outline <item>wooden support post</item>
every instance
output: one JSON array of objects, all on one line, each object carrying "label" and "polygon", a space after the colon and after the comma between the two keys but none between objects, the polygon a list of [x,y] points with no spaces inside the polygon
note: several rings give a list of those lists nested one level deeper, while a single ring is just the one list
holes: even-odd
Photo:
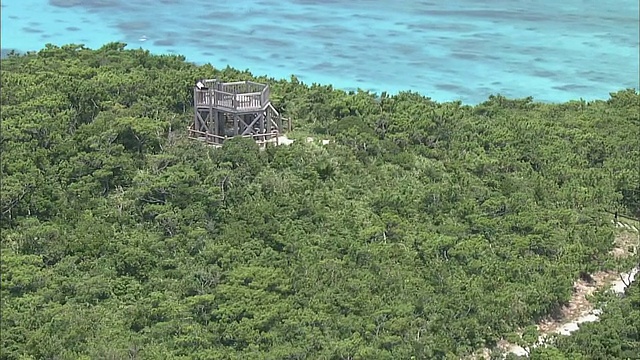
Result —
[{"label": "wooden support post", "polygon": [[[193,129],[197,131],[198,129],[198,107],[197,88],[194,87],[193,96],[194,94],[194,120]],[[191,136],[191,134],[188,135]]]},{"label": "wooden support post", "polygon": [[[209,103],[209,110],[207,118],[207,124],[208,132],[211,132],[213,126],[214,120],[213,118],[214,114],[214,110],[213,105],[211,100]],[[214,131],[215,133],[215,128]]]},{"label": "wooden support post", "polygon": [[270,139],[270,132],[268,118],[268,113],[266,110],[262,112],[261,117],[262,115],[261,127],[264,141],[266,141]]},{"label": "wooden support post", "polygon": [[233,116],[233,124],[234,130],[233,128],[234,134],[234,136],[236,136],[238,135],[239,119],[239,115],[235,114]]},{"label": "wooden support post", "polygon": [[219,136],[223,134],[220,134],[220,112],[216,110],[214,116],[214,134]]}]

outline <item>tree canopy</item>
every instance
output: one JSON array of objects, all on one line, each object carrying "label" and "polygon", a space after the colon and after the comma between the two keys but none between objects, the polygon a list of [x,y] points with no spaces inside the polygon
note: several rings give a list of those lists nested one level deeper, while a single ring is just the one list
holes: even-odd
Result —
[{"label": "tree canopy", "polygon": [[[533,324],[570,300],[574,280],[581,275],[618,266],[609,254],[616,233],[605,210],[639,216],[640,198],[638,92],[624,89],[601,101],[547,104],[495,95],[477,106],[435,102],[411,91],[395,95],[340,91],[328,86],[256,77],[247,71],[190,64],[182,56],[153,55],[143,50],[126,50],[123,43],[110,43],[95,51],[79,45],[53,46],[2,60],[1,186],[2,235],[1,346],[3,359],[390,359],[457,359],[483,347],[492,348],[508,334]],[[332,138],[328,146],[303,141],[262,151],[250,139],[231,139],[220,150],[186,139],[185,130],[192,118],[192,85],[198,78],[270,82],[274,107],[293,120],[297,131]],[[635,285],[629,297],[616,301],[601,323],[587,326],[576,335],[534,355],[546,360],[560,353],[570,359],[631,357],[638,345],[638,289]],[[620,334],[611,338],[602,329]]]}]

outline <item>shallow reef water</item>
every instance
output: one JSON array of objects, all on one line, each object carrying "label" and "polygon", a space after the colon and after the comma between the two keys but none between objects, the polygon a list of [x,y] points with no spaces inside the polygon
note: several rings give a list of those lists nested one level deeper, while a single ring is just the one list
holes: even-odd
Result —
[{"label": "shallow reef water", "polygon": [[498,93],[510,97],[532,96],[538,101],[557,102],[582,98],[586,100],[607,98],[609,93],[624,88],[638,88],[639,5],[637,0],[606,2],[579,0],[552,1],[496,0],[492,1],[464,0],[453,2],[358,0],[238,0],[231,2],[195,0],[3,0],[2,5],[2,40],[3,54],[10,49],[25,51],[42,49],[47,42],[57,45],[74,43],[96,48],[108,42],[119,41],[127,43],[129,48],[143,48],[155,53],[174,53],[184,55],[189,61],[251,70],[255,74],[287,79],[293,74],[306,83],[332,84],[336,88],[351,90],[359,88],[376,92],[415,91],[439,101],[461,100],[470,104],[484,101],[489,95]]}]

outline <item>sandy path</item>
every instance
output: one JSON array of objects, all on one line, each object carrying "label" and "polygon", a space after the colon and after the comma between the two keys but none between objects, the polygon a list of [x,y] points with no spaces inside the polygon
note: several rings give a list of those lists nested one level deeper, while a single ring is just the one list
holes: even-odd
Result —
[{"label": "sandy path", "polygon": [[[556,319],[549,317],[536,325],[540,334],[537,342],[530,347],[523,347],[502,340],[497,347],[502,350],[505,357],[510,353],[520,356],[528,357],[530,350],[536,347],[543,345],[549,336],[554,334],[569,335],[579,329],[579,324],[597,321],[602,313],[602,309],[594,308],[586,298],[598,290],[606,288],[619,295],[623,295],[627,287],[639,277],[640,265],[625,273],[618,273],[611,271],[592,274],[590,281],[579,280],[574,283],[574,293],[567,306],[563,308]],[[640,240],[639,230],[636,226],[612,220],[615,227],[624,230],[616,236],[616,246],[611,252],[614,257],[623,257],[639,251],[638,247]],[[475,359],[490,359],[491,350],[486,348],[480,350],[469,358]]]}]

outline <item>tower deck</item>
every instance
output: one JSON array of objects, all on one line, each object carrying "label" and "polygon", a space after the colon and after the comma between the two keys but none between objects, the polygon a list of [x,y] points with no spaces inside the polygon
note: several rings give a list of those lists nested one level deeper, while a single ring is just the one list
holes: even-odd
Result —
[{"label": "tower deck", "polygon": [[211,145],[219,146],[228,138],[238,136],[254,138],[258,143],[267,144],[284,132],[283,120],[286,124],[286,129],[291,127],[290,120],[283,118],[270,102],[270,88],[268,84],[262,84],[250,81],[222,83],[215,79],[209,80],[199,80],[194,88],[194,121],[189,127],[189,138],[203,141]]},{"label": "tower deck", "polygon": [[269,98],[270,92],[269,84],[261,84],[249,81],[225,83],[218,82],[215,80],[204,80],[200,82],[205,86],[200,88],[196,87],[194,93],[195,104],[197,108],[215,108],[236,113],[243,112],[247,113],[264,110],[270,102]]}]

